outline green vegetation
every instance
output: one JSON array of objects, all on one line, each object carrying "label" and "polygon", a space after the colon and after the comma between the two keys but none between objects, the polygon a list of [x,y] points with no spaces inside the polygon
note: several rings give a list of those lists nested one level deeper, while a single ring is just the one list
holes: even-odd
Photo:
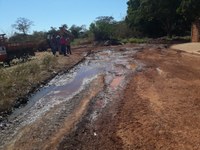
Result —
[{"label": "green vegetation", "polygon": [[81,45],[92,44],[93,43],[93,39],[89,38],[76,38],[78,39],[74,39],[71,44],[72,46]]},{"label": "green vegetation", "polygon": [[189,22],[194,22],[194,21],[199,19],[200,15],[200,10],[199,12],[200,5],[200,1],[198,0],[182,0],[178,8],[177,9],[178,13],[182,15],[182,17],[183,15],[185,19],[191,21]]},{"label": "green vegetation", "polygon": [[168,36],[177,35],[187,35],[190,30],[190,27],[193,21],[194,21],[200,17],[200,10],[199,12],[200,1],[198,0],[169,0],[165,1],[161,0],[130,0],[126,3],[128,4],[128,9],[127,14],[126,21],[130,28],[140,31],[143,35],[152,37],[156,37],[168,35]]},{"label": "green vegetation", "polygon": [[139,43],[137,44],[142,43],[147,43],[148,42],[148,38],[131,38],[127,39],[124,39],[120,41],[125,44],[128,43]]},{"label": "green vegetation", "polygon": [[115,22],[113,17],[101,16],[103,17],[98,17],[96,21],[90,25],[90,30],[93,34],[94,38],[95,41],[99,41],[111,39],[113,38],[114,28]]}]

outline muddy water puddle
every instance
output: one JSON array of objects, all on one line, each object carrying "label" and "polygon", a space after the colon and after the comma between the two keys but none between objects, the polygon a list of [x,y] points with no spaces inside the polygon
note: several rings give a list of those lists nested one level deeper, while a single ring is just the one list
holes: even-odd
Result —
[{"label": "muddy water puddle", "polygon": [[[125,50],[121,51],[113,50],[105,50],[94,53],[87,57],[86,57],[85,61],[75,67],[65,74],[57,76],[53,79],[30,98],[27,105],[22,108],[15,110],[12,115],[7,119],[10,123],[5,125],[0,132],[0,145],[3,150],[3,145],[17,141],[19,133],[23,131],[23,129],[33,124],[35,125],[38,121],[39,126],[43,125],[37,120],[46,119],[51,120],[47,123],[46,128],[53,126],[57,120],[55,119],[58,115],[61,118],[66,118],[73,110],[79,102],[77,102],[75,97],[87,88],[89,84],[100,76],[104,76],[104,91],[100,92],[98,96],[100,100],[96,102],[97,106],[94,107],[98,110],[94,112],[92,116],[94,119],[97,118],[97,111],[99,111],[107,105],[112,98],[114,94],[118,89],[123,88],[126,84],[127,76],[133,73],[139,64],[132,59],[137,50],[133,49]],[[47,128],[44,132],[48,132]],[[63,117],[62,114],[66,114]]]}]

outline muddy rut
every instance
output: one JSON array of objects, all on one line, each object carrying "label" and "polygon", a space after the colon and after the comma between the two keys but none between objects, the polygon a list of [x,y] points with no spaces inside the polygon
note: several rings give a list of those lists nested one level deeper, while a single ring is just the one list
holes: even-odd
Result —
[{"label": "muddy rut", "polygon": [[[143,51],[138,52],[134,57],[136,60],[145,64],[141,69],[136,69],[136,72],[128,78],[128,83],[122,92],[113,93],[116,97],[110,102],[100,115],[102,115],[96,120],[92,122],[89,114],[77,125],[77,129],[72,132],[68,135],[67,134],[59,147],[60,150],[67,149],[77,149],[86,150],[90,149],[107,150],[119,149],[132,150],[164,150],[168,149],[177,150],[187,150],[189,149],[196,150],[200,149],[200,108],[200,55],[191,54],[160,47],[155,47],[155,45],[150,47],[145,47]],[[100,104],[98,98],[92,110],[95,110]]]},{"label": "muddy rut", "polygon": [[[97,51],[86,57],[85,61],[76,66],[67,73],[62,75],[58,75],[36,93],[30,97],[27,105],[14,111],[9,117],[7,121],[1,124],[2,129],[0,132],[0,149],[49,149],[57,149],[64,137],[72,131],[76,129],[76,125],[81,122],[82,118],[87,114],[90,118],[91,121],[96,120],[103,112],[105,108],[118,98],[118,93],[122,92],[129,80],[129,76],[141,69],[143,65],[134,60],[133,56],[144,47],[141,46],[131,48],[115,49],[108,49]],[[89,108],[93,107],[92,110]]]}]

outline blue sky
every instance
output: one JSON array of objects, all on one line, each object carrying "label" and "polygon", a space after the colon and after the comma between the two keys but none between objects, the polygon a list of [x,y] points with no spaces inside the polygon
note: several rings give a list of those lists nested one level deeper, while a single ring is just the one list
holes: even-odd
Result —
[{"label": "blue sky", "polygon": [[23,17],[28,19],[34,22],[34,26],[31,27],[31,31],[46,31],[50,29],[50,27],[58,27],[66,23],[69,27],[74,24],[79,26],[84,24],[88,28],[90,24],[97,18],[95,17],[104,16],[113,16],[116,21],[120,20],[126,16],[127,7],[126,0],[0,0],[0,33],[12,34],[14,32],[11,26],[19,17]]}]

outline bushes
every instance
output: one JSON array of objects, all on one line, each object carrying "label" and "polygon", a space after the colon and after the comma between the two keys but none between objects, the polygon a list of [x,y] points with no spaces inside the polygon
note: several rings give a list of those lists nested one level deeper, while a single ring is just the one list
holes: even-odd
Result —
[{"label": "bushes", "polygon": [[92,44],[93,40],[92,38],[80,38],[78,39],[74,39],[72,43],[70,44],[73,45],[81,45]]},{"label": "bushes", "polygon": [[55,69],[56,65],[58,62],[56,57],[51,55],[47,55],[43,58],[42,63],[42,65],[45,70],[45,67],[48,71],[52,71],[50,70]]},{"label": "bushes", "polygon": [[148,41],[148,39],[143,38],[139,39],[141,38],[130,38],[128,39],[124,39],[123,38],[122,43],[126,44],[127,43],[139,43],[137,44],[142,43],[147,43]]}]

